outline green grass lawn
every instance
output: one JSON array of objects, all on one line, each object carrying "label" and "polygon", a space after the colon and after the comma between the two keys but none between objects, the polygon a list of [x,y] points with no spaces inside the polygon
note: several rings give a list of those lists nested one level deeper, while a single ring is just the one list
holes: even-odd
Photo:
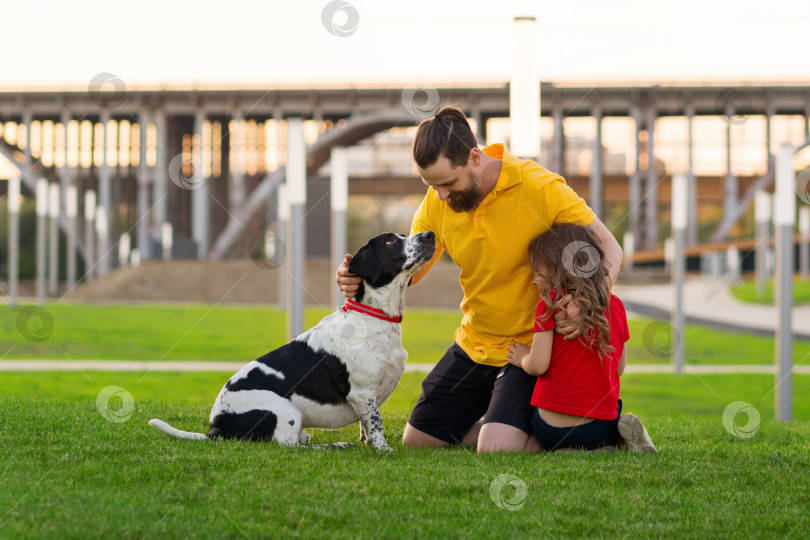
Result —
[{"label": "green grass lawn", "polygon": [[[44,314],[29,317],[23,327],[31,337],[48,336],[40,341],[28,339],[18,328],[18,322],[26,320],[21,309],[12,310],[7,306],[0,306],[0,360],[29,359],[66,359],[248,361],[285,343],[285,313],[273,308],[154,305],[136,307],[58,304],[46,307]],[[696,326],[686,326],[686,363],[697,364],[773,364],[773,338],[732,332],[723,332]],[[403,324],[403,340],[411,363],[435,363],[451,343],[454,330],[460,322],[460,312],[415,309],[407,311]],[[668,323],[646,319],[631,319],[628,358],[637,363],[670,363]],[[794,345],[794,363],[810,362],[810,343],[798,341]],[[312,326],[330,311],[309,308],[306,312],[306,327]],[[50,326],[40,328],[44,319]]]},{"label": "green grass lawn", "polygon": [[[341,451],[282,448],[272,444],[230,441],[196,442],[171,440],[146,425],[149,418],[160,417],[183,429],[205,430],[212,400],[228,375],[220,373],[137,373],[3,373],[0,385],[0,519],[2,537],[71,538],[104,537],[147,538],[350,538],[449,537],[453,538],[624,537],[696,537],[803,538],[810,526],[808,480],[810,472],[810,376],[795,376],[795,422],[777,424],[773,419],[772,375],[625,375],[622,390],[625,409],[641,415],[661,453],[655,455],[611,454],[477,455],[468,449],[432,450],[403,448],[399,441],[423,374],[407,373],[383,409],[387,438],[395,452],[382,454],[361,445]],[[748,402],[760,413],[762,422],[753,438],[736,438],[723,426],[723,410],[734,401]],[[123,387],[132,397],[133,410],[115,422],[105,419],[96,408],[96,396],[108,385]],[[336,431],[312,430],[315,443],[357,440],[357,425]],[[113,412],[122,402],[113,397],[109,404]],[[748,419],[740,414],[736,426]]]},{"label": "green grass lawn", "polygon": [[[756,280],[742,282],[731,287],[732,294],[738,299],[745,302],[768,304],[774,304],[774,282],[770,281],[766,283],[764,294],[760,295],[757,292]],[[796,277],[793,282],[793,296],[795,304],[805,304],[810,303],[810,281],[804,281]]]}]

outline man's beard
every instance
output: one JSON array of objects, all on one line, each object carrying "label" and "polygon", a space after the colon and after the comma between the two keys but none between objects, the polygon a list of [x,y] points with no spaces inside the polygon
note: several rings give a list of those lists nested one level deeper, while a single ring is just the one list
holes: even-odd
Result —
[{"label": "man's beard", "polygon": [[470,187],[463,191],[450,194],[447,198],[447,204],[455,213],[470,212],[476,208],[480,202],[481,196],[480,183],[478,177],[474,176],[470,176],[471,183]]}]

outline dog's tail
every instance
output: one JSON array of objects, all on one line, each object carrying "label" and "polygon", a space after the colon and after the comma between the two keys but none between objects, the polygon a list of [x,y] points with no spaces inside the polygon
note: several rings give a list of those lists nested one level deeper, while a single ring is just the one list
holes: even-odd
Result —
[{"label": "dog's tail", "polygon": [[207,440],[210,438],[210,434],[206,434],[193,432],[183,431],[175,428],[163,421],[158,419],[152,419],[148,423],[159,431],[169,436],[181,439],[202,440]]}]

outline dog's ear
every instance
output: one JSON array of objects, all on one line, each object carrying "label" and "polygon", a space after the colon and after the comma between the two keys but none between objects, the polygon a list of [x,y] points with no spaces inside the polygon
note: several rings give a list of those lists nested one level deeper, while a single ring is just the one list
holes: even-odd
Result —
[{"label": "dog's ear", "polygon": [[380,276],[382,272],[382,263],[374,253],[374,251],[368,243],[358,250],[351,260],[348,267],[348,271],[364,278],[373,284]]}]

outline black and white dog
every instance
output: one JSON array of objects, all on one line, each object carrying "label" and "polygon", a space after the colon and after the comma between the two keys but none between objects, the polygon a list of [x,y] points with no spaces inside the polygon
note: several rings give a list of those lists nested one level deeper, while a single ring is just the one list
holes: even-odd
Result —
[{"label": "black and white dog", "polygon": [[358,250],[350,262],[348,270],[364,279],[354,301],[348,300],[342,309],[324,318],[320,323],[291,342],[250,362],[229,379],[215,400],[209,420],[210,431],[206,434],[181,431],[158,419],[148,422],[164,434],[183,439],[206,439],[218,437],[273,440],[285,446],[308,442],[309,436],[301,431],[306,427],[340,428],[360,420],[361,439],[381,450],[391,450],[385,440],[379,408],[392,393],[404,370],[407,354],[402,345],[400,323],[404,309],[404,293],[413,274],[432,258],[435,250],[434,233],[428,232],[407,237],[391,233],[380,234]]}]

